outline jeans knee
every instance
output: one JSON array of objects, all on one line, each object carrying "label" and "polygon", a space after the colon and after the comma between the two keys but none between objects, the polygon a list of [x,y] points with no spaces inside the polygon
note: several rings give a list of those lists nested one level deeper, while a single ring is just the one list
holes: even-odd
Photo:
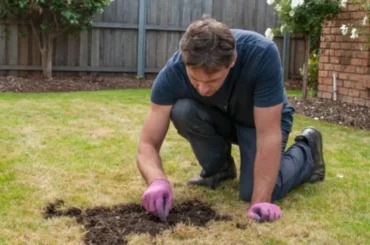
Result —
[{"label": "jeans knee", "polygon": [[196,117],[197,113],[197,102],[194,101],[190,99],[179,99],[174,105],[171,111],[170,117],[175,127],[180,133],[185,131],[189,126],[189,122],[193,122]]}]

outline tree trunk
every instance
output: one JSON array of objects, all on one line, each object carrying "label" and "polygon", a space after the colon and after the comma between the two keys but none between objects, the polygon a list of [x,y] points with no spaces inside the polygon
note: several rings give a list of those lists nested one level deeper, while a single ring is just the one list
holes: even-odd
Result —
[{"label": "tree trunk", "polygon": [[56,37],[55,33],[51,33],[46,31],[41,31],[41,37],[40,39],[40,34],[36,28],[35,23],[31,20],[30,22],[32,29],[34,35],[38,43],[39,49],[41,54],[42,66],[43,76],[47,79],[51,79],[52,77],[52,64],[53,44],[54,40]]},{"label": "tree trunk", "polygon": [[310,35],[309,33],[305,33],[304,35],[305,43],[305,60],[304,69],[303,82],[302,95],[303,99],[306,99],[307,95],[308,74],[308,70],[310,54]]},{"label": "tree trunk", "polygon": [[42,43],[43,45],[41,53],[42,64],[43,76],[47,79],[51,79],[52,77],[52,61],[53,47],[53,43],[54,39],[52,35],[44,33],[42,36]]}]

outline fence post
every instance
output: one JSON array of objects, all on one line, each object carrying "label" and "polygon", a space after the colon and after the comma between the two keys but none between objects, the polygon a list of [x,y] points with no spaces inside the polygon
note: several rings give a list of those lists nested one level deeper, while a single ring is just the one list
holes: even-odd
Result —
[{"label": "fence post", "polygon": [[289,76],[290,58],[290,43],[291,37],[290,33],[285,32],[284,34],[283,45],[283,69],[284,81],[288,80]]},{"label": "fence post", "polygon": [[145,60],[146,56],[145,52],[146,40],[146,4],[147,0],[140,0],[139,9],[139,20],[138,39],[138,43],[137,72],[137,77],[140,78],[144,77],[145,65]]}]

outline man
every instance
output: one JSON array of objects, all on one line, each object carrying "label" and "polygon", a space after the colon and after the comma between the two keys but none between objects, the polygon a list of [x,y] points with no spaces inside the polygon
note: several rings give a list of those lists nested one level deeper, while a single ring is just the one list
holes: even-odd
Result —
[{"label": "man", "polygon": [[285,149],[292,126],[294,109],[288,104],[284,89],[282,71],[278,49],[274,43],[261,35],[250,31],[228,29],[226,25],[206,17],[191,24],[180,41],[180,50],[176,52],[157,76],[152,89],[150,110],[144,125],[138,149],[137,160],[138,168],[149,186],[141,198],[145,209],[165,221],[172,206],[173,196],[170,184],[163,170],[159,152],[171,120],[181,136],[189,141],[193,151],[202,168],[200,176],[190,180],[189,185],[205,186],[214,189],[224,180],[236,178],[236,168],[231,152],[231,144],[238,144],[240,151],[241,164],[240,171],[240,199],[250,203],[247,216],[259,222],[277,220],[283,213],[273,202],[282,198],[291,190],[305,182],[313,183],[325,179],[325,167],[322,152],[322,138],[320,132],[313,128],[306,128],[295,138],[295,142],[285,153]]}]

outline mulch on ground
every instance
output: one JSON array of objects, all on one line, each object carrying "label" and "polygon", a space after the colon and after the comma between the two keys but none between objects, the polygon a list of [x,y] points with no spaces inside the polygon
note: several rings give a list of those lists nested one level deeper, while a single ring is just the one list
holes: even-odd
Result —
[{"label": "mulch on ground", "polygon": [[[143,79],[137,79],[131,75],[115,77],[107,77],[96,75],[97,76],[87,75],[89,76],[56,77],[51,80],[47,80],[43,79],[38,76],[21,77],[5,76],[0,77],[0,92],[32,93],[53,92],[95,91],[100,90],[109,90],[135,88],[151,88],[154,76]],[[362,129],[370,130],[370,108],[363,106],[355,105],[326,99],[316,98],[308,98],[304,100],[300,97],[289,97],[289,101],[295,108],[297,113],[317,120],[320,120],[335,124]],[[286,82],[286,89],[301,89],[301,81],[292,79]]]},{"label": "mulch on ground", "polygon": [[94,244],[105,245],[127,244],[126,236],[132,234],[149,234],[153,237],[161,233],[165,230],[170,230],[180,223],[191,225],[198,227],[204,227],[210,220],[221,221],[231,221],[233,217],[219,215],[207,204],[203,203],[198,200],[189,200],[174,206],[169,215],[166,223],[162,222],[156,217],[146,212],[141,205],[132,203],[126,204],[122,204],[111,207],[96,207],[91,209],[83,210],[79,208],[73,207],[67,209],[62,207],[65,205],[63,200],[57,200],[56,202],[48,204],[44,209],[44,217],[48,219],[63,216],[74,217],[78,223],[83,224],[86,230],[84,238],[84,243],[90,245]]},{"label": "mulch on ground", "polygon": [[302,79],[290,79],[286,81],[285,80],[284,85],[286,90],[302,90],[302,88],[303,84]]},{"label": "mulch on ground", "polygon": [[319,98],[314,98],[308,97],[304,101],[302,97],[291,96],[288,99],[290,103],[295,109],[297,114],[300,114],[311,118],[315,120],[319,120],[335,124],[351,127],[368,130],[370,130],[370,107],[363,106],[325,99]]},{"label": "mulch on ground", "polygon": [[95,76],[60,77],[56,77],[50,80],[46,80],[37,76],[23,77],[6,76],[8,77],[1,76],[0,79],[0,92],[32,93],[57,92],[65,92],[88,91],[108,90],[142,88],[150,88],[152,85],[153,79],[137,79],[132,76],[111,77]]}]

